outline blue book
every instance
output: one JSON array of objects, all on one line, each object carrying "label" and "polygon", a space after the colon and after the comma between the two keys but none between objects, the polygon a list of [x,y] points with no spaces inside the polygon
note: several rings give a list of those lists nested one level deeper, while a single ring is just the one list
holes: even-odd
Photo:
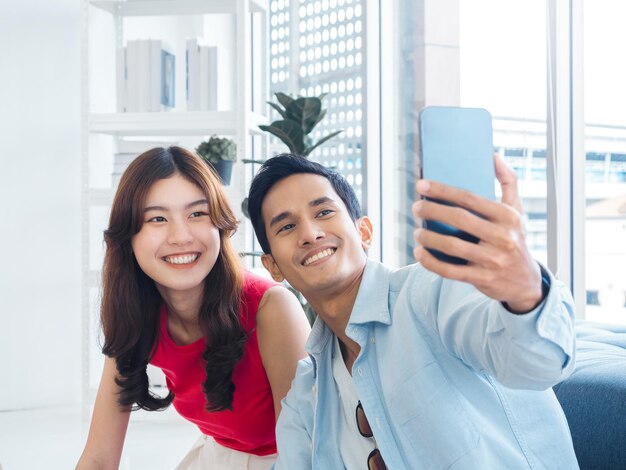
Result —
[{"label": "blue book", "polygon": [[161,85],[162,86],[161,93],[161,102],[163,106],[172,108],[175,107],[175,56],[171,53],[165,50],[162,50],[161,72],[162,76]]}]

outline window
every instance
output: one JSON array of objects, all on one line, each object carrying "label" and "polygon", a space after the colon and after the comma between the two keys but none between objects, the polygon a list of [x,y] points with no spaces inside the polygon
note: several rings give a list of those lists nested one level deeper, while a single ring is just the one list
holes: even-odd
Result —
[{"label": "window", "polygon": [[[364,139],[364,119],[366,107],[366,95],[364,91],[365,23],[364,0],[319,0],[315,1],[293,0],[270,0],[270,93],[281,92],[294,95],[315,96],[326,94],[322,106],[328,110],[326,117],[314,130],[311,135],[313,142],[337,129],[343,129],[342,133],[323,144],[312,153],[311,158],[341,172],[353,187],[364,209],[367,201],[365,180],[366,162]],[[274,113],[274,119],[280,118]]]},{"label": "window", "polygon": [[416,158],[418,151],[416,139],[417,116],[422,106],[442,105],[486,108],[493,116],[494,146],[517,173],[526,213],[530,214],[528,226],[528,241],[534,255],[543,263],[547,262],[546,212],[547,182],[546,148],[546,87],[547,79],[546,2],[479,0],[468,2],[433,1],[416,3],[409,0],[395,0],[395,12],[392,40],[397,45],[393,53],[394,87],[397,91],[386,96],[394,102],[395,126],[386,140],[393,153],[398,156],[393,163],[395,200],[384,191],[383,198],[392,201],[382,206],[397,211],[385,226],[399,226],[398,232],[389,233],[388,250],[396,248],[398,254],[390,263],[407,264],[413,261],[413,220],[411,204],[415,196]]},{"label": "window", "polygon": [[586,154],[585,167],[585,262],[586,318],[593,320],[626,323],[626,111],[626,92],[624,88],[626,81],[626,64],[610,53],[618,45],[623,43],[622,26],[626,20],[626,6],[621,2],[606,0],[586,0],[584,4],[584,15],[585,139]]},{"label": "window", "polygon": [[528,216],[527,231],[527,242],[533,255],[544,264],[547,260],[546,211],[547,182],[546,151],[546,2],[475,0],[471,2],[460,2],[460,106],[487,108],[493,116],[494,146],[504,156],[505,160],[517,173],[525,210]]}]

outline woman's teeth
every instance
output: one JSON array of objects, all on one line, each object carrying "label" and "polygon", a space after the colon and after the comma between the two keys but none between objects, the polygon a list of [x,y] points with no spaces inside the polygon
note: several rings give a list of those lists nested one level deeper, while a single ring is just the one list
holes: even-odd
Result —
[{"label": "woman's teeth", "polygon": [[177,265],[193,263],[191,262],[195,261],[198,257],[197,253],[192,255],[176,256],[171,256],[165,257],[165,261],[172,264],[177,264]]}]

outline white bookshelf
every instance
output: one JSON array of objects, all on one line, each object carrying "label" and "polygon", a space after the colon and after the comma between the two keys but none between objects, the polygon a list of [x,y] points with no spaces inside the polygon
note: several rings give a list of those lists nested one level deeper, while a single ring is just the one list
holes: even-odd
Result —
[{"label": "white bookshelf", "polygon": [[[196,136],[205,134],[209,129],[213,134],[228,135],[238,135],[240,121],[237,111],[207,111],[175,112],[118,113],[90,113],[88,117],[88,132],[115,135],[120,137],[125,136],[146,136],[150,137],[167,135],[188,136]],[[246,117],[247,127],[244,131],[251,135],[264,135],[257,125],[267,123],[267,117],[255,112],[248,112]]]},{"label": "white bookshelf", "polygon": [[[172,0],[100,0],[90,2],[91,4],[111,13],[123,16],[148,16],[171,15],[194,15],[227,13],[236,14],[240,12],[239,0],[184,0],[180,1]],[[250,0],[245,7],[251,12],[266,12],[268,8],[268,2],[261,0]]]},{"label": "white bookshelf", "polygon": [[[233,241],[239,252],[252,251],[253,233],[250,224],[241,213],[240,204],[245,196],[254,170],[241,159],[268,155],[268,138],[257,126],[269,122],[265,102],[268,98],[268,1],[258,0],[83,0],[82,9],[82,215],[82,381],[83,417],[88,418],[101,371],[100,345],[97,340],[101,258],[103,251],[102,233],[116,189],[109,180],[112,159],[120,140],[152,140],[171,141],[192,149],[211,135],[227,136],[236,140],[238,159],[233,169],[233,178],[226,190],[232,205],[242,222]],[[176,107],[162,112],[124,113],[117,87],[120,83],[119,56],[127,40],[136,39],[143,34],[145,38],[162,39],[173,45],[176,62]],[[199,37],[207,41],[227,41],[227,75],[227,106],[214,111],[186,111],[184,43],[187,37]]]}]

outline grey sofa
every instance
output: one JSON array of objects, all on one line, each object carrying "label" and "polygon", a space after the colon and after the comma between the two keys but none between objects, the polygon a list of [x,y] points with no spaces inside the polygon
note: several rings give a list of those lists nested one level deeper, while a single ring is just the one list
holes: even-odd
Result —
[{"label": "grey sofa", "polygon": [[577,360],[576,370],[568,379],[553,388],[568,420],[578,461],[582,470],[626,470],[626,326],[610,325],[579,321],[576,328],[577,334]]}]

